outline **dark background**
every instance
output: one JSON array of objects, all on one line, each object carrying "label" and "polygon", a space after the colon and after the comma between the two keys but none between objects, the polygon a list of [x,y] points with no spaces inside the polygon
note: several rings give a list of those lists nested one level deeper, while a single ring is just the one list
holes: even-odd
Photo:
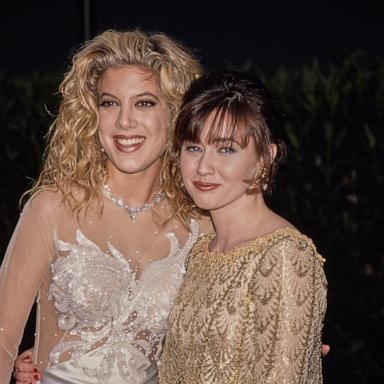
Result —
[{"label": "dark background", "polygon": [[[326,271],[329,284],[328,307],[323,340],[331,345],[331,354],[324,359],[324,383],[384,383],[383,349],[384,301],[384,259],[382,243],[384,210],[383,198],[384,192],[384,6],[365,1],[355,2],[329,2],[237,1],[227,6],[220,2],[110,1],[90,0],[89,12],[84,12],[86,1],[79,0],[23,2],[19,0],[0,5],[0,173],[2,177],[0,188],[0,252],[4,252],[19,214],[18,199],[38,173],[44,144],[43,137],[52,118],[45,109],[55,114],[58,99],[54,94],[73,53],[87,35],[91,37],[107,28],[163,31],[191,47],[207,68],[230,66],[260,75],[275,95],[282,112],[281,135],[288,145],[288,158],[279,173],[277,188],[269,203],[312,238],[327,260]],[[32,344],[33,322],[31,317],[22,348]],[[85,17],[89,15],[89,27],[85,28]]]},{"label": "dark background", "polygon": [[[282,65],[293,67],[311,62],[315,57],[324,63],[341,52],[360,50],[384,54],[383,4],[371,1],[257,1],[164,1],[90,0],[90,36],[109,28],[122,29],[139,27],[145,30],[166,32],[194,49],[207,67],[220,66],[228,62],[240,65],[250,59],[266,72]],[[81,0],[51,1],[28,1],[14,0],[2,3],[0,20],[1,66],[4,70],[18,73],[35,70],[65,70],[72,49],[84,40],[83,11],[85,2]]]}]

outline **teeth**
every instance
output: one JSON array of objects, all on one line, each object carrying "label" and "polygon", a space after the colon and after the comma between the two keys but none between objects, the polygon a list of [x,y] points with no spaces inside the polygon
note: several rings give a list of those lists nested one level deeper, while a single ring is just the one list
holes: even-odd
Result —
[{"label": "teeth", "polygon": [[118,138],[117,141],[120,144],[126,146],[135,145],[143,142],[144,140],[144,138],[134,138],[130,139]]}]

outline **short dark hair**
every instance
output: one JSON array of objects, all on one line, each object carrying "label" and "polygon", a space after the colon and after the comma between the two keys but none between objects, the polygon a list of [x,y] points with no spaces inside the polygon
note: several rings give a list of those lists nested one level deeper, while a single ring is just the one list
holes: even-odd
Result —
[{"label": "short dark hair", "polygon": [[[210,129],[207,139],[210,144],[219,138],[226,138],[234,140],[243,148],[247,146],[251,137],[254,139],[257,155],[263,159],[264,173],[264,180],[258,180],[258,185],[254,185],[250,182],[249,194],[260,191],[260,181],[265,182],[270,186],[273,181],[277,166],[285,154],[285,144],[277,138],[276,133],[279,119],[275,110],[274,101],[267,89],[259,79],[251,75],[237,72],[221,70],[206,73],[192,83],[190,88],[186,93],[177,119],[173,143],[173,152],[177,157],[180,153],[183,143],[188,142],[199,143],[202,130],[209,119]],[[270,152],[270,145],[273,143],[277,145],[277,156],[273,159]]]}]

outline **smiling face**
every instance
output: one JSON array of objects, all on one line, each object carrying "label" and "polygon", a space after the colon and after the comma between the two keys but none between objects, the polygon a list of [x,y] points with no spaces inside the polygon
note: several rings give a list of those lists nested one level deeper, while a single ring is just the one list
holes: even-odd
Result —
[{"label": "smiling face", "polygon": [[254,139],[250,138],[248,143],[243,149],[237,141],[223,135],[213,140],[208,140],[209,126],[209,119],[201,131],[201,139],[199,143],[191,143],[185,142],[182,147],[180,155],[180,170],[186,189],[198,207],[211,211],[225,208],[240,203],[244,200],[252,198],[247,192],[249,185],[246,181],[253,178],[258,170],[260,165],[255,146]]},{"label": "smiling face", "polygon": [[155,167],[160,171],[161,157],[165,149],[168,121],[166,107],[155,76],[151,73],[136,66],[125,66],[117,68],[108,68],[99,82],[99,138],[107,156],[107,167],[109,175],[118,172],[129,174],[144,172]]}]

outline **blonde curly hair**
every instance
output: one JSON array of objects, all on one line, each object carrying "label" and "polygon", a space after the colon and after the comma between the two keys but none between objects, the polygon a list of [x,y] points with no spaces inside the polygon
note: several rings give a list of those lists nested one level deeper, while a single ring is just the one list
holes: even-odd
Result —
[{"label": "blonde curly hair", "polygon": [[[78,212],[92,201],[101,201],[100,185],[105,174],[105,160],[98,137],[98,85],[101,77],[107,69],[128,65],[137,65],[152,72],[156,77],[168,109],[169,125],[169,136],[173,133],[174,124],[182,98],[193,79],[201,74],[201,66],[189,50],[169,37],[160,33],[148,34],[138,30],[121,32],[113,30],[107,30],[84,44],[73,57],[72,64],[59,87],[59,92],[62,98],[57,117],[49,129],[47,136],[47,145],[44,155],[44,162],[40,175],[32,188],[24,194],[28,196],[42,189],[51,189],[62,192],[64,202],[69,203],[73,211]],[[165,150],[161,175],[161,185],[171,183],[168,168],[169,151]]]}]

